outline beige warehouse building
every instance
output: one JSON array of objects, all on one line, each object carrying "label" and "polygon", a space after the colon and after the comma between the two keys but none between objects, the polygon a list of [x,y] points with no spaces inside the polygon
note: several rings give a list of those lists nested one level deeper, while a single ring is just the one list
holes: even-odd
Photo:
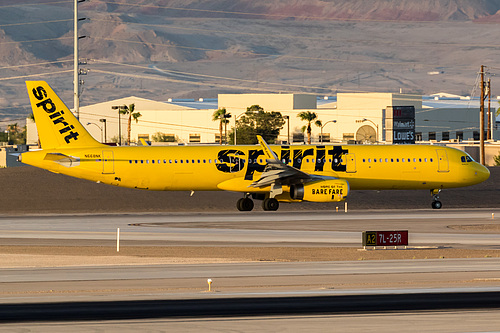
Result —
[{"label": "beige warehouse building", "polygon": [[[157,102],[133,96],[80,108],[80,119],[82,123],[97,140],[109,142],[118,140],[120,130],[118,112],[111,107],[115,106],[135,104],[135,111],[142,114],[137,123],[132,123],[131,138],[136,143],[140,137],[150,141],[157,132],[175,140],[175,144],[215,144],[219,142],[219,122],[212,120],[213,111],[223,107],[232,115],[227,126],[228,133],[234,128],[236,120],[240,118],[250,105],[259,105],[267,111],[278,111],[289,118],[280,133],[279,142],[286,143],[301,144],[308,139],[304,137],[303,128],[306,124],[297,117],[299,113],[305,111],[315,112],[323,123],[322,127],[312,126],[312,142],[317,143],[387,143],[385,120],[387,108],[395,106],[413,106],[415,110],[415,117],[417,141],[430,142],[434,144],[466,144],[479,139],[479,110],[477,106],[462,107],[467,103],[458,98],[453,100],[441,100],[437,96],[427,100],[420,95],[395,93],[339,93],[336,99],[318,99],[315,95],[301,94],[220,94],[217,100]],[[28,144],[34,144],[38,141],[34,124],[28,123]],[[122,142],[126,142],[127,132],[127,116],[122,115],[120,121],[121,126]],[[498,154],[498,146],[492,142],[486,156],[490,165],[494,155]],[[498,129],[494,128],[492,137],[496,139],[500,137]]]}]

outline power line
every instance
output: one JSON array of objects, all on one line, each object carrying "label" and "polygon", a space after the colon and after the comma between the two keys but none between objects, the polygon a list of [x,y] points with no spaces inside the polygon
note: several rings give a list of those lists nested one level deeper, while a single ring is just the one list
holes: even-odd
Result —
[{"label": "power line", "polygon": [[3,81],[15,79],[19,79],[33,77],[39,76],[56,75],[63,73],[74,72],[71,70],[62,70],[64,71],[50,72],[46,73],[32,74],[20,76],[3,78],[0,78],[0,81]]},{"label": "power line", "polygon": [[[206,33],[213,33],[232,34],[248,36],[253,36],[283,38],[303,40],[333,41],[351,43],[375,43],[373,39],[369,40],[363,39],[345,39],[333,38],[325,36],[319,37],[315,37],[295,35],[285,35],[281,34],[276,36],[268,35],[270,34],[245,32],[230,30],[221,30],[201,28],[185,27],[176,26],[169,24],[156,24],[148,23],[128,22],[120,20],[106,20],[93,18],[92,21],[109,23],[112,22],[119,24],[146,26],[169,29],[179,30],[194,31]],[[397,42],[397,47],[403,46],[418,47],[431,45],[437,47],[446,46],[469,47],[492,47],[492,44],[482,44],[441,42],[437,43],[434,41],[429,42],[410,42],[406,43],[402,42]],[[378,44],[395,44],[394,40],[380,39],[375,42]]]},{"label": "power line", "polygon": [[32,40],[18,41],[0,42],[0,44],[11,44],[24,43],[39,42],[52,41],[57,40],[72,39],[72,37],[59,37],[55,38],[44,39]]},{"label": "power line", "polygon": [[26,67],[39,66],[58,63],[72,62],[72,60],[61,60],[59,61],[45,62],[41,63],[29,64],[20,65],[8,66],[0,67],[0,71],[2,69],[6,69],[19,68]]},{"label": "power line", "polygon": [[[273,17],[283,19],[293,18],[303,20],[311,20],[334,21],[366,22],[382,22],[399,23],[407,25],[409,21],[407,20],[383,20],[360,18],[329,18],[321,16],[315,16],[280,14],[256,13],[232,11],[201,9],[191,8],[185,8],[170,6],[136,4],[126,3],[115,1],[104,1],[104,3],[109,3],[117,5],[136,7],[144,7],[175,10],[180,11],[184,11],[219,14],[226,14],[246,16],[255,16],[265,18]],[[448,22],[448,21],[439,20],[427,21],[423,20],[419,21],[415,20],[410,23],[425,23]]]},{"label": "power line", "polygon": [[0,25],[0,28],[5,27],[17,26],[24,25],[30,25],[41,24],[52,23],[65,22],[69,22],[74,21],[71,19],[67,19],[63,20],[57,20],[47,21],[29,22],[20,23],[4,24]]},{"label": "power line", "polygon": [[65,3],[73,3],[73,1],[67,0],[63,1],[56,1],[52,2],[52,1],[42,3],[36,2],[38,3],[19,3],[12,5],[1,5],[0,8],[15,7],[31,6],[50,5]]}]

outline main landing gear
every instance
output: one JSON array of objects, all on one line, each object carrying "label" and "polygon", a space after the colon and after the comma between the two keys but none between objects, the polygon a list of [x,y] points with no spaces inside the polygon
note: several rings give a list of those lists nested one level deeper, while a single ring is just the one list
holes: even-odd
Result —
[{"label": "main landing gear", "polygon": [[432,208],[435,209],[439,209],[443,206],[442,205],[441,201],[439,201],[439,194],[441,191],[441,189],[433,189],[435,190],[431,190],[431,194],[433,197]]},{"label": "main landing gear", "polygon": [[279,203],[277,199],[273,198],[265,198],[262,203],[262,207],[264,211],[277,211],[279,207]]},{"label": "main landing gear", "polygon": [[[248,196],[251,194],[245,194],[245,196],[237,201],[237,209],[240,211],[252,211],[254,207],[254,203],[253,200]],[[277,211],[279,207],[279,203],[277,199],[273,198],[262,198],[258,196],[253,197],[256,199],[263,200],[262,205],[263,210],[266,211]]]}]

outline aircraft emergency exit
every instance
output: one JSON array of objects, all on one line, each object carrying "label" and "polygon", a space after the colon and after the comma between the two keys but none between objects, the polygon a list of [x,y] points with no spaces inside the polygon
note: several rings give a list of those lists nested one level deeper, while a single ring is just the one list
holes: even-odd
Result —
[{"label": "aircraft emergency exit", "polygon": [[23,153],[18,159],[24,163],[54,172],[105,184],[138,189],[164,191],[211,191],[224,190],[242,193],[242,198],[237,201],[237,208],[241,211],[251,211],[254,207],[253,200],[262,200],[262,208],[267,211],[277,210],[280,202],[337,202],[345,200],[352,190],[411,190],[422,189],[431,190],[433,209],[440,209],[439,193],[442,189],[469,186],[485,181],[489,176],[488,169],[476,162],[466,153],[457,149],[430,145],[324,145],[270,146],[259,136],[259,145],[223,146],[127,146],[111,147],[97,142],[86,130],[45,81],[26,81],[27,86],[42,149]]}]

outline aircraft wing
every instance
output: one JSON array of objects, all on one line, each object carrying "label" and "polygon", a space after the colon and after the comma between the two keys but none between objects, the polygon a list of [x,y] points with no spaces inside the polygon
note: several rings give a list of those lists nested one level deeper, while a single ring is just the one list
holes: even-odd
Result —
[{"label": "aircraft wing", "polygon": [[323,179],[319,177],[305,173],[294,167],[286,164],[279,160],[276,155],[261,136],[257,136],[259,143],[263,149],[267,163],[266,167],[260,178],[252,183],[250,186],[259,188],[268,186],[274,184],[289,185],[302,183],[311,181],[317,179]]}]

